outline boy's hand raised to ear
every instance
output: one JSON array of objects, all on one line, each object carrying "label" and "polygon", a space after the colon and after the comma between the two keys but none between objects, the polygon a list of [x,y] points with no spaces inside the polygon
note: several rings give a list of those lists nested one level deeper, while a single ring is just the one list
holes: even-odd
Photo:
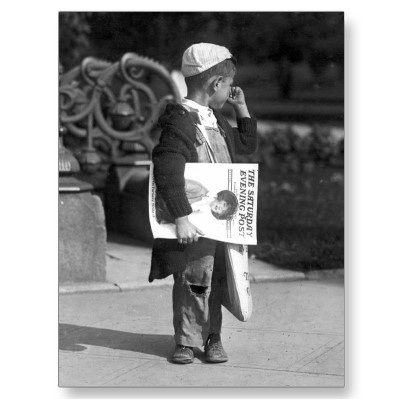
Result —
[{"label": "boy's hand raised to ear", "polygon": [[203,232],[190,222],[187,216],[186,216],[175,219],[175,220],[178,243],[186,244],[198,241],[199,236],[203,236],[204,234]]},{"label": "boy's hand raised to ear", "polygon": [[250,115],[248,111],[243,90],[240,87],[236,86],[232,86],[227,101],[227,103],[231,105],[234,109],[237,115],[237,117],[241,118],[245,118],[246,117],[250,118]]}]

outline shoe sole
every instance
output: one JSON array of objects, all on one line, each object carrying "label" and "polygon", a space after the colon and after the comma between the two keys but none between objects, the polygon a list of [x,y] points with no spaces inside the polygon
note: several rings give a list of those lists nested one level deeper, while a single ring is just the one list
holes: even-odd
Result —
[{"label": "shoe sole", "polygon": [[171,359],[171,362],[178,364],[186,364],[193,363],[193,360],[191,359]]},{"label": "shoe sole", "polygon": [[206,357],[205,361],[211,363],[221,363],[226,362],[228,361],[227,357],[226,359],[207,359]]}]

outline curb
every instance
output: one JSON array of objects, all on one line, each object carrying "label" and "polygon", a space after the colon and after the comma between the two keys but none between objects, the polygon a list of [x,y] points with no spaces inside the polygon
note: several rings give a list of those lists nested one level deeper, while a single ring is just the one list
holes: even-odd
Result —
[{"label": "curb", "polygon": [[[161,281],[154,281],[151,283],[146,282],[141,284],[130,282],[122,284],[118,284],[110,282],[86,283],[75,283],[60,285],[59,288],[59,295],[99,292],[116,292],[114,293],[137,290],[150,289],[157,287],[171,287],[173,284],[173,279],[168,279]],[[271,274],[259,275],[250,274],[250,282],[254,284],[256,283],[271,282],[283,282],[303,280],[336,279],[344,278],[344,269],[331,269],[327,270],[310,271],[305,273],[296,271],[291,271],[285,270],[285,273],[280,276],[271,276]]]},{"label": "curb", "polygon": [[281,276],[261,275],[255,276],[251,274],[250,275],[250,283],[276,282],[284,282],[301,280],[305,280],[306,278],[304,273],[295,271],[292,271],[292,273],[287,273]]},{"label": "curb", "polygon": [[173,282],[166,281],[154,282],[152,283],[146,282],[141,284],[128,282],[123,284],[118,284],[110,282],[88,283],[65,284],[59,286],[59,295],[75,294],[95,292],[116,292],[114,293],[123,292],[137,290],[150,289],[162,287],[172,287]]},{"label": "curb", "polygon": [[[144,284],[131,283],[119,284],[107,282],[95,283],[80,283],[63,285],[59,286],[59,294],[62,295],[79,293],[100,292],[123,292],[137,290],[150,289],[162,287],[172,287],[174,282],[161,282],[159,283],[154,281],[151,283],[142,283]],[[280,277],[262,276],[258,277],[250,276],[250,283],[275,282],[283,282],[301,280],[305,280],[306,278],[302,273],[300,275],[285,277]]]},{"label": "curb", "polygon": [[344,269],[328,269],[326,270],[321,270],[309,271],[305,273],[305,278],[308,280],[330,279],[344,279]]}]

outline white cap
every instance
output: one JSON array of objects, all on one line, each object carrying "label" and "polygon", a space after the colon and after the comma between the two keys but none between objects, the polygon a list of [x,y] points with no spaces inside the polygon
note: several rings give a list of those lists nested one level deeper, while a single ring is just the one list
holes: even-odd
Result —
[{"label": "white cap", "polygon": [[199,43],[191,46],[184,52],[182,59],[182,64],[181,71],[184,77],[190,77],[201,73],[227,59],[232,59],[236,65],[236,60],[226,47],[208,43]]}]

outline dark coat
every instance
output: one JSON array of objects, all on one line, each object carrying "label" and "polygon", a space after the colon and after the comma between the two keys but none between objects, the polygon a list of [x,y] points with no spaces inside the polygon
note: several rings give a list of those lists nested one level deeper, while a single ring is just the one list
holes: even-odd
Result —
[{"label": "dark coat", "polygon": [[[184,175],[185,164],[198,162],[198,157],[196,149],[196,128],[192,116],[181,104],[168,104],[165,113],[160,117],[159,121],[162,131],[159,144],[153,149],[154,177],[157,189],[163,198],[172,216],[176,218],[191,214],[192,209],[186,196]],[[151,268],[149,278],[150,282],[156,279],[162,279],[174,273],[183,271],[188,262],[210,254],[214,251],[216,241],[204,238],[200,238],[198,242],[190,244],[179,244],[176,239],[155,239],[153,245]],[[255,118],[237,118],[238,128],[232,128],[228,122],[219,111],[213,110],[220,129],[225,139],[232,162],[235,162],[235,154],[250,154],[255,151],[257,144],[256,128],[257,124]]]}]

